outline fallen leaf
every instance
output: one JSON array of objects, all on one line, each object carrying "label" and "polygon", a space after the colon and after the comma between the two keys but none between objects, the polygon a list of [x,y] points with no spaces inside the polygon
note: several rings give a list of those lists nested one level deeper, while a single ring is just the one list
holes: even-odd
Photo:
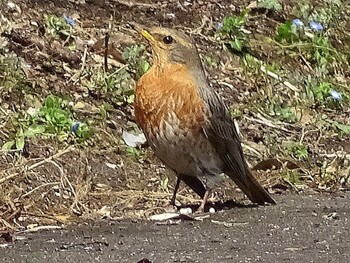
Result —
[{"label": "fallen leaf", "polygon": [[292,170],[302,168],[298,164],[287,159],[282,159],[270,158],[272,159],[267,159],[262,161],[255,165],[252,169],[255,170],[262,170],[264,171],[269,170],[278,170],[282,168],[283,167],[285,167]]}]

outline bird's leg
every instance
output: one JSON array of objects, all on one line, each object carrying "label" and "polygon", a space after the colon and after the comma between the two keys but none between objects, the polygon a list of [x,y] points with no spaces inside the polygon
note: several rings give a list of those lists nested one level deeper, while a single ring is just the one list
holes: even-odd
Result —
[{"label": "bird's leg", "polygon": [[199,213],[203,213],[204,211],[205,206],[207,202],[211,189],[209,188],[207,188],[201,203],[197,211],[195,212]]},{"label": "bird's leg", "polygon": [[175,206],[176,199],[176,195],[180,185],[181,181],[180,177],[178,175],[175,187],[173,193],[173,195],[170,202],[171,205]]}]

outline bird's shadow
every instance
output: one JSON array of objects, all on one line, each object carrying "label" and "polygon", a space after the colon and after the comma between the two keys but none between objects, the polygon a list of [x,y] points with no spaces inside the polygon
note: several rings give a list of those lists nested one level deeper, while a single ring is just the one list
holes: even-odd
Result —
[{"label": "bird's shadow", "polygon": [[[223,201],[212,202],[208,202],[205,206],[204,212],[208,212],[210,208],[214,208],[216,212],[217,211],[228,210],[235,208],[250,208],[257,207],[260,205],[254,204],[246,204],[238,203],[233,200],[229,200],[222,202]],[[197,211],[200,205],[196,204],[183,204],[185,205],[176,206],[179,211],[182,208],[191,208],[193,212],[194,211]]]}]

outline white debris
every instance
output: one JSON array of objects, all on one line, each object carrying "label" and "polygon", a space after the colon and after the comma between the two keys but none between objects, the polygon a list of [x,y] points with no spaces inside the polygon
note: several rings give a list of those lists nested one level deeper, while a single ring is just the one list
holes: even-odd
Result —
[{"label": "white debris", "polygon": [[210,206],[209,213],[214,214],[215,214],[216,210],[215,212],[215,208],[211,207]]},{"label": "white debris", "polygon": [[181,208],[179,211],[180,214],[187,215],[192,214],[192,209],[188,207],[189,208]]},{"label": "white debris", "polygon": [[145,135],[143,133],[136,135],[133,134],[126,131],[123,131],[122,135],[123,139],[126,144],[127,145],[131,147],[136,147],[145,143],[146,141]]}]

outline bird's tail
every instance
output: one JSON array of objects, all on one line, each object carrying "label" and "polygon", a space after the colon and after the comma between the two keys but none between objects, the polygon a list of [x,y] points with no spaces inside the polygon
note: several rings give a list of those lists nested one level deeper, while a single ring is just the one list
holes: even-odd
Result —
[{"label": "bird's tail", "polygon": [[271,196],[262,186],[253,175],[247,166],[245,170],[246,174],[244,176],[240,176],[228,174],[229,176],[252,202],[261,205],[268,203],[272,204],[276,204],[276,202]]}]

